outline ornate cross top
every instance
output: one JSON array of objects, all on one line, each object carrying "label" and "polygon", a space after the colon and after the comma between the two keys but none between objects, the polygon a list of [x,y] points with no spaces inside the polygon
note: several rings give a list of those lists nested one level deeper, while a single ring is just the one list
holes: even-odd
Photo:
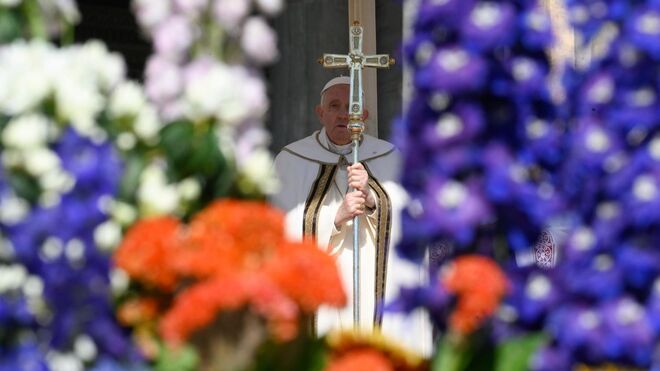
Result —
[{"label": "ornate cross top", "polygon": [[351,132],[352,140],[359,140],[364,129],[363,110],[362,68],[388,68],[396,62],[386,54],[364,55],[362,50],[363,46],[363,29],[358,21],[355,21],[349,31],[349,39],[350,51],[348,55],[338,54],[325,54],[317,61],[326,68],[350,68],[350,88],[349,123],[348,127]]},{"label": "ornate cross top", "polygon": [[[363,42],[363,29],[358,21],[355,21],[349,31],[349,39],[350,51],[348,55],[334,54],[324,54],[318,62],[327,68],[350,68],[350,97],[348,130],[350,130],[353,147],[353,163],[357,163],[359,158],[358,152],[361,137],[364,130],[363,107],[362,69],[366,67],[381,68],[387,68],[396,62],[388,54],[366,55],[362,52]],[[358,241],[359,229],[359,217],[354,215],[353,222],[353,321],[355,329],[360,327],[360,250]]]}]

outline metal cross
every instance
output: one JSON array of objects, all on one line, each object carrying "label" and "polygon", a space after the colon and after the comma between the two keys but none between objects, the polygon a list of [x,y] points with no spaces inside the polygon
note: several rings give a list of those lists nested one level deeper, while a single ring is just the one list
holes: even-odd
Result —
[{"label": "metal cross", "polygon": [[[363,107],[362,68],[388,68],[396,62],[386,54],[364,55],[362,51],[363,43],[363,29],[356,20],[349,30],[349,41],[350,51],[348,55],[336,54],[325,54],[317,61],[326,68],[350,68],[350,97],[348,130],[350,131],[353,145],[353,163],[358,163],[358,153],[360,140],[364,130]],[[358,239],[359,225],[359,219],[356,215],[353,220],[353,311],[354,327],[358,328],[360,323],[360,252]]]}]

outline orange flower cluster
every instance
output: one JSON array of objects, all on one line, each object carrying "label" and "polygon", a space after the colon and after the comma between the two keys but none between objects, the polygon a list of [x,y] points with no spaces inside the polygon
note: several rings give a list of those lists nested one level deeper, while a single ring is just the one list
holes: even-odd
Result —
[{"label": "orange flower cluster", "polygon": [[360,371],[364,370],[375,371],[395,370],[400,371],[425,371],[429,369],[429,363],[420,356],[405,349],[379,333],[347,331],[349,332],[333,332],[329,334],[327,340],[331,350],[330,359],[325,371]]},{"label": "orange flower cluster", "polygon": [[144,220],[138,223],[129,230],[114,256],[116,266],[120,267],[133,279],[166,291],[172,291],[178,278],[170,268],[170,259],[176,252],[179,240],[180,224],[177,219],[169,217],[161,217]]},{"label": "orange flower cluster", "polygon": [[343,354],[336,358],[332,359],[325,371],[362,371],[366,370],[373,371],[394,371],[395,369],[393,364],[381,353],[374,349],[366,348],[362,348]]},{"label": "orange flower cluster", "polygon": [[458,300],[457,305],[450,317],[449,322],[451,328],[460,334],[467,335],[476,330],[486,318],[492,315],[498,307],[501,300],[508,290],[508,282],[505,275],[498,265],[491,258],[475,255],[457,257],[448,267],[442,270],[440,280],[450,293],[456,294]]},{"label": "orange flower cluster", "polygon": [[[284,221],[282,213],[262,202],[223,200],[214,203],[199,213],[187,226],[171,218],[140,221],[128,232],[115,257],[116,264],[139,282],[176,294],[170,307],[166,308],[159,326],[161,336],[173,343],[184,341],[196,331],[213,322],[220,313],[247,307],[264,318],[274,336],[283,340],[292,338],[297,332],[299,312],[313,313],[321,305],[344,306],[346,299],[334,260],[311,241],[297,242],[286,241],[284,237]],[[131,306],[121,309],[127,323],[134,318],[141,318],[142,312]]]}]

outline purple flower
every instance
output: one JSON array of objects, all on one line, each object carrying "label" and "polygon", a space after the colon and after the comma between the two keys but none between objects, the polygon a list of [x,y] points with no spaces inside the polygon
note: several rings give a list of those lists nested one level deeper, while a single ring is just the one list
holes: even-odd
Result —
[{"label": "purple flower", "polygon": [[654,10],[651,6],[645,6],[639,8],[632,16],[628,18],[625,26],[625,30],[629,39],[640,49],[645,51],[656,60],[660,59],[660,46],[657,41],[660,36],[660,12],[657,6]]},{"label": "purple flower", "polygon": [[628,297],[623,297],[603,305],[602,310],[606,334],[603,338],[605,357],[610,360],[618,360],[623,363],[631,363],[639,367],[650,367],[651,359],[655,346],[655,336],[645,308],[633,299]]},{"label": "purple flower", "polygon": [[602,315],[596,308],[580,305],[568,304],[560,307],[551,313],[547,322],[548,330],[552,335],[556,341],[559,347],[569,352],[572,356],[584,361],[591,363],[596,363],[603,358],[603,351],[601,343],[605,334]]},{"label": "purple flower", "polygon": [[620,246],[617,250],[617,261],[621,266],[623,270],[627,284],[634,289],[644,293],[652,291],[655,278],[660,276],[660,251],[653,246],[637,246],[631,243]]},{"label": "purple flower", "polygon": [[530,50],[542,50],[548,47],[553,40],[552,30],[550,20],[545,10],[538,4],[535,3],[522,14],[520,21],[520,33],[523,45]]},{"label": "purple flower", "polygon": [[480,110],[477,106],[467,103],[457,103],[452,110],[441,113],[434,124],[426,125],[422,134],[422,138],[429,147],[438,148],[445,148],[453,144],[466,142],[472,140],[479,134],[484,123],[484,119]]},{"label": "purple flower", "polygon": [[572,139],[573,139],[572,148],[574,156],[585,164],[593,169],[603,168],[607,169],[618,170],[625,159],[621,155],[617,155],[621,149],[621,145],[619,139],[616,134],[603,126],[599,121],[592,119],[581,119],[577,124],[577,128]]},{"label": "purple flower", "polygon": [[593,256],[593,258],[586,261],[577,261],[561,263],[558,267],[560,274],[559,279],[567,292],[577,295],[581,297],[594,300],[609,299],[614,298],[621,294],[624,290],[623,274],[622,269],[616,262],[613,256],[604,253]]},{"label": "purple flower", "polygon": [[487,66],[480,56],[470,52],[466,49],[459,46],[448,46],[437,50],[428,64],[417,71],[415,78],[415,84],[421,89],[428,89],[457,94],[476,90],[482,87],[486,78]]},{"label": "purple flower", "polygon": [[581,90],[578,103],[584,114],[592,113],[591,111],[602,109],[602,107],[612,102],[615,95],[616,86],[614,78],[610,72],[600,72],[589,77],[582,87]]},{"label": "purple flower", "polygon": [[631,221],[639,228],[645,228],[660,225],[660,168],[656,168],[654,172],[642,173],[634,178],[631,189],[624,196],[624,204],[627,210],[630,210]]},{"label": "purple flower", "polygon": [[532,58],[526,57],[516,57],[507,62],[506,68],[514,84],[513,88],[516,94],[527,98],[536,97],[547,98],[547,80],[548,68]]},{"label": "purple flower", "polygon": [[434,177],[428,180],[424,204],[425,210],[425,216],[431,219],[436,230],[460,245],[466,245],[473,242],[475,230],[479,227],[492,219],[492,211],[480,191],[481,186],[479,181],[475,179],[464,183],[451,179]]},{"label": "purple flower", "polygon": [[538,327],[549,313],[561,302],[562,296],[561,287],[558,287],[551,277],[541,272],[522,272],[518,269],[508,271],[509,280],[513,283],[511,293],[505,302],[515,310],[516,322],[525,326]]},{"label": "purple flower", "polygon": [[535,353],[530,361],[530,369],[534,371],[546,371],[567,370],[571,368],[572,360],[565,350],[554,347],[543,347]]},{"label": "purple flower", "polygon": [[484,2],[478,2],[471,11],[466,20],[461,27],[461,32],[462,42],[470,48],[473,47],[480,50],[488,50],[497,47],[509,46],[514,41],[515,31],[513,26],[515,21],[515,15],[513,6],[508,3]]},{"label": "purple flower", "polygon": [[455,27],[459,26],[461,22],[473,8],[474,0],[449,0],[443,1],[423,0],[420,5],[416,22],[416,28],[431,30],[435,28],[450,27]]}]

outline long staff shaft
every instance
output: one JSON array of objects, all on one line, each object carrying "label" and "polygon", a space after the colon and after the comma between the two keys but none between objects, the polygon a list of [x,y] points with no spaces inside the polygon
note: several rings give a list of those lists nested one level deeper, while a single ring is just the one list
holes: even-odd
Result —
[{"label": "long staff shaft", "polygon": [[[359,328],[360,322],[360,257],[359,234],[359,216],[354,216],[353,221],[353,303],[354,325],[355,329]],[[355,139],[353,141],[353,164],[358,163],[358,158],[359,140]]]}]

